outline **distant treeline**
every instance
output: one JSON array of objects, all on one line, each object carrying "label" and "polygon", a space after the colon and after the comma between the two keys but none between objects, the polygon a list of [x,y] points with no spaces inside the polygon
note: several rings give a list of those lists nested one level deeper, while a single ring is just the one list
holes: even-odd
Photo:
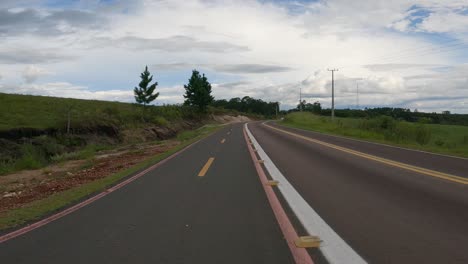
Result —
[{"label": "distant treeline", "polygon": [[[443,113],[430,113],[414,111],[412,112],[410,109],[400,108],[382,107],[380,108],[366,108],[362,110],[354,109],[335,109],[335,116],[340,117],[365,118],[372,118],[382,116],[388,116],[398,120],[402,120],[410,122],[418,122],[434,124],[461,125],[468,126],[468,114],[452,114],[448,111],[444,111]],[[315,113],[320,115],[327,116],[331,116],[331,109],[322,109],[319,102],[312,104],[308,103],[302,105],[302,110]],[[297,108],[289,110],[289,112],[299,111],[299,106]]]},{"label": "distant treeline", "polygon": [[242,99],[238,97],[227,100],[223,99],[219,100],[215,100],[212,104],[212,106],[226,109],[235,110],[241,112],[257,114],[262,115],[269,117],[276,115],[278,109],[279,103],[277,102],[266,102],[260,99],[256,99],[245,95]]}]

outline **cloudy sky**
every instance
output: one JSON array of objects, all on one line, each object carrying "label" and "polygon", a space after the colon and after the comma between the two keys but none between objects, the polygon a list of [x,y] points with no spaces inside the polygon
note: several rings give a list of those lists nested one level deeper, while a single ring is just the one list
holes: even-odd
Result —
[{"label": "cloudy sky", "polygon": [[301,88],[307,102],[319,101],[326,107],[330,106],[331,74],[327,69],[336,68],[336,104],[338,108],[357,107],[356,85],[359,84],[359,107],[394,106],[433,112],[448,110],[458,113],[468,113],[468,0],[355,0],[301,0],[295,1],[275,0],[5,0],[0,0],[0,92],[123,101],[133,102],[132,88],[139,83],[139,75],[146,64],[159,83],[157,104],[182,102],[183,87],[194,68],[205,73],[213,85],[213,93],[217,99],[250,96],[268,101],[279,101],[284,110],[297,105]]}]

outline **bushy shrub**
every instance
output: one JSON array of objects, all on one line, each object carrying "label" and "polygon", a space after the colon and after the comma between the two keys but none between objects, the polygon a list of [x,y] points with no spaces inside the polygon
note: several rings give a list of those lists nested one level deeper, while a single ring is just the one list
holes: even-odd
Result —
[{"label": "bushy shrub", "polygon": [[59,144],[55,138],[49,137],[44,135],[39,137],[38,137],[33,140],[33,144],[34,144],[36,148],[40,148],[46,159],[48,159],[53,156],[61,154],[66,151],[66,147],[63,145]]},{"label": "bushy shrub", "polygon": [[444,140],[439,138],[435,140],[434,143],[436,145],[440,147],[444,145]]},{"label": "bushy shrub", "polygon": [[14,166],[16,170],[29,169],[37,169],[43,167],[47,162],[45,158],[45,156],[41,149],[36,147],[31,144],[25,144],[21,146],[22,155],[20,159],[16,161]]},{"label": "bushy shrub", "polygon": [[387,130],[392,131],[395,129],[396,125],[396,121],[391,117],[385,116],[383,116],[378,118],[379,122],[379,128],[383,130]]},{"label": "bushy shrub", "polygon": [[164,117],[160,116],[155,116],[154,118],[153,116],[152,123],[153,123],[160,126],[167,126],[169,123]]},{"label": "bushy shrub", "polygon": [[406,122],[400,122],[402,121],[398,122],[397,121],[394,131],[395,135],[395,139],[400,142],[403,141],[409,141],[414,140],[415,134],[415,129],[414,125],[411,124]]},{"label": "bushy shrub", "polygon": [[416,142],[420,144],[421,145],[426,145],[430,140],[432,135],[431,134],[431,130],[424,125],[423,124],[419,124],[416,128]]}]

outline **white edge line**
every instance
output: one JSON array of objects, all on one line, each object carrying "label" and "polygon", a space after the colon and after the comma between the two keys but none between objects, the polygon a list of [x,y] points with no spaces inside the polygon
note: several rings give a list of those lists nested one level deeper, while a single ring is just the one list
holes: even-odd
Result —
[{"label": "white edge line", "polygon": [[[349,137],[341,136],[330,134],[320,132],[312,130],[308,130],[299,128],[291,127],[279,124],[276,124],[279,126],[295,130],[299,130],[301,131],[315,133],[321,135],[327,136],[359,142],[372,144],[382,146],[399,149],[427,154],[444,157],[458,159],[464,160],[468,160],[468,158],[455,156],[444,154],[436,153],[422,150],[406,148],[404,147],[395,146],[382,143],[375,142],[358,139],[353,138]],[[272,121],[266,121],[261,124],[265,124]]]},{"label": "white edge line", "polygon": [[352,264],[362,264],[367,262],[348,245],[315,211],[301,196],[278,169],[256,140],[248,128],[247,123],[245,126],[246,130],[259,156],[264,162],[265,167],[273,179],[279,182],[278,188],[293,211],[301,223],[309,234],[319,236],[323,242],[320,248],[322,252],[328,261],[333,264],[339,264],[343,263]]}]

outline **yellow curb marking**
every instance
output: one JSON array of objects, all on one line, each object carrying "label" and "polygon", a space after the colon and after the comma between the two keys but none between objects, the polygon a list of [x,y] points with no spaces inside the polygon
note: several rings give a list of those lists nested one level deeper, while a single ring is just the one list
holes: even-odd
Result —
[{"label": "yellow curb marking", "polygon": [[316,248],[320,246],[321,241],[319,237],[317,236],[302,236],[297,239],[293,242],[295,243],[296,247],[303,248]]},{"label": "yellow curb marking", "polygon": [[266,184],[267,185],[272,186],[276,186],[280,183],[278,181],[274,180],[269,180]]}]

